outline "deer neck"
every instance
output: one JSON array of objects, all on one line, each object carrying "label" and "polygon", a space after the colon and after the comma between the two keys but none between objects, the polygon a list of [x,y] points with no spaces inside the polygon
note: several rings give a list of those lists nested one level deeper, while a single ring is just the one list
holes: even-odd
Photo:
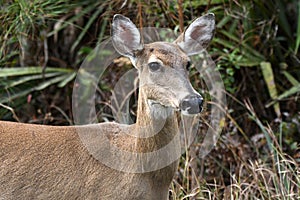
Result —
[{"label": "deer neck", "polygon": [[151,143],[148,145],[152,145],[158,148],[168,143],[179,131],[178,126],[176,114],[174,110],[170,107],[167,107],[147,98],[147,93],[145,88],[140,88],[139,95],[137,114],[136,129],[137,134],[140,142]]}]

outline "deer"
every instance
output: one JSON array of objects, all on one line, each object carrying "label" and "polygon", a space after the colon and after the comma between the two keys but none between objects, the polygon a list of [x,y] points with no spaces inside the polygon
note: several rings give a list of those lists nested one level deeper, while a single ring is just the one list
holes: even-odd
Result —
[{"label": "deer", "polygon": [[[60,126],[38,125],[4,121],[0,122],[0,200],[23,199],[58,199],[145,200],[167,200],[169,196],[169,189],[178,165],[178,157],[174,160],[169,160],[166,166],[160,164],[177,152],[180,145],[179,140],[175,139],[179,133],[177,113],[180,112],[184,115],[197,115],[201,112],[203,105],[203,97],[193,88],[188,76],[188,69],[191,64],[190,56],[198,53],[208,46],[213,37],[215,28],[215,21],[214,14],[209,13],[194,20],[174,42],[159,41],[146,44],[142,42],[140,31],[130,19],[120,14],[114,14],[111,33],[113,46],[119,54],[130,59],[133,66],[138,70],[139,84],[137,115],[136,123],[130,125],[108,122],[93,124],[70,126]],[[118,149],[137,155],[145,155],[150,152],[155,152],[161,149],[172,141],[174,141],[161,158],[143,159],[143,166],[154,166],[153,170],[138,171],[122,170],[115,169],[95,158],[81,141],[77,131],[90,134],[94,146],[100,146],[105,144],[112,145]],[[141,166],[137,164],[140,158],[134,156],[128,161],[124,161],[125,167],[140,169]],[[96,139],[98,133],[105,136],[106,142]]]}]

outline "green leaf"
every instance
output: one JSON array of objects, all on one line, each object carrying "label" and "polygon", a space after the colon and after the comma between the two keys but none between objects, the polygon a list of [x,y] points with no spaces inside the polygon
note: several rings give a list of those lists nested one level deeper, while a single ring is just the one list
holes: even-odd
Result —
[{"label": "green leaf", "polygon": [[282,12],[279,12],[279,21],[278,21],[282,30],[284,31],[289,38],[292,38],[292,33],[291,29],[290,24],[288,21],[286,12],[284,12],[286,9],[286,4],[281,1],[276,1],[278,5],[278,9]]},{"label": "green leaf", "polygon": [[300,82],[299,84],[294,86],[288,90],[284,92],[280,95],[279,94],[278,98],[266,105],[266,107],[268,107],[274,104],[278,101],[284,99],[293,95],[300,92]]},{"label": "green leaf", "polygon": [[45,81],[38,85],[39,86],[34,87],[34,90],[42,90],[49,86],[62,81],[66,79],[69,75],[67,74],[68,75],[64,75],[53,78]]},{"label": "green leaf", "polygon": [[99,7],[96,12],[92,15],[84,28],[80,34],[77,39],[74,43],[71,48],[71,52],[73,52],[77,46],[86,34],[86,33],[90,27],[97,18],[102,11],[103,9],[103,7]]},{"label": "green leaf", "polygon": [[291,88],[280,95],[278,96],[277,100],[281,100],[290,96],[299,92],[300,92],[300,84],[299,84],[297,85],[296,85]]},{"label": "green leaf", "polygon": [[[277,99],[278,98],[277,91],[275,83],[275,81],[271,64],[270,62],[261,62],[260,64],[263,75],[265,82],[267,85],[270,96],[272,99],[273,100]],[[277,102],[273,105],[274,109],[274,110],[277,116],[279,117],[281,116],[279,103]]]},{"label": "green leaf", "polygon": [[58,87],[64,87],[64,86],[75,78],[77,74],[78,73],[74,72],[70,74],[69,73],[68,77],[58,84]]},{"label": "green leaf", "polygon": [[262,60],[265,60],[264,56],[253,48],[245,43],[246,42],[242,42],[240,45],[240,39],[238,38],[234,35],[229,32],[225,31],[226,30],[221,30],[220,33],[221,33],[225,36],[228,37],[228,38],[236,43],[236,46],[240,46],[241,45],[245,50],[245,52],[249,52],[250,53],[254,56]]},{"label": "green leaf", "polygon": [[290,82],[293,86],[296,86],[300,84],[300,82],[295,79],[291,74],[286,71],[281,72],[285,75],[285,76]]},{"label": "green leaf", "polygon": [[223,28],[223,26],[227,24],[227,23],[231,21],[232,17],[231,19],[231,16],[227,16],[229,15],[225,16],[220,20],[216,26],[218,29]]},{"label": "green leaf", "polygon": [[59,75],[60,74],[62,73],[58,72],[55,72],[53,73],[48,73],[43,76],[42,74],[36,75],[22,76],[21,78],[13,80],[7,83],[5,88],[7,89],[30,81],[35,80],[46,78],[48,78]]},{"label": "green leaf", "polygon": [[89,6],[84,9],[76,15],[72,17],[67,21],[64,21],[61,26],[60,26],[47,34],[47,37],[49,37],[53,35],[58,33],[61,30],[65,28],[69,25],[75,25],[72,23],[84,15],[90,12],[95,8],[95,5],[93,4]]},{"label": "green leaf", "polygon": [[297,27],[296,42],[294,53],[297,54],[299,48],[300,42],[300,1],[299,1],[297,6],[298,8],[298,12]]},{"label": "green leaf", "polygon": [[[39,67],[27,67],[19,68],[21,67],[17,67],[15,68],[4,68],[0,69],[0,77],[1,77],[20,76],[32,74],[41,74],[43,70],[43,68]],[[45,73],[54,72],[61,72],[66,73],[73,72],[73,69],[57,68],[48,67],[45,69]]]},{"label": "green leaf", "polygon": [[37,91],[42,90],[46,88],[51,85],[61,82],[67,79],[70,75],[69,74],[65,74],[51,79],[46,80],[34,87],[23,90],[7,97],[0,98],[0,103],[6,103],[15,99],[25,96],[30,93],[34,91]]}]

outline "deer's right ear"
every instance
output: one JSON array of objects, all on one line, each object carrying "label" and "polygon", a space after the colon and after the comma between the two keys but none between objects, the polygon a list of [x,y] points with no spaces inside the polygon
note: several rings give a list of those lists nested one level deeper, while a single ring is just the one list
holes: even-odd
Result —
[{"label": "deer's right ear", "polygon": [[119,14],[115,14],[113,18],[112,29],[112,33],[111,31],[113,45],[117,52],[124,56],[126,56],[130,58],[130,59],[134,59],[134,51],[141,50],[143,49],[143,45],[141,42],[141,36],[139,31],[129,18]]},{"label": "deer's right ear", "polygon": [[215,17],[213,13],[209,13],[195,20],[194,20],[192,24],[186,29],[184,33],[179,36],[174,42],[175,43],[190,56],[191,55],[197,54],[202,51],[207,47],[209,43],[212,39],[214,35],[215,25]]}]

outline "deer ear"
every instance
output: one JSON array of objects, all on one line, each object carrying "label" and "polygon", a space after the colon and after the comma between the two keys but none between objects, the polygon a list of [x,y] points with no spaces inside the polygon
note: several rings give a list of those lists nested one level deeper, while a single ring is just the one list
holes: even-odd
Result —
[{"label": "deer ear", "polygon": [[143,49],[143,45],[141,42],[141,38],[140,33],[136,26],[134,25],[130,19],[119,14],[117,14],[113,16],[112,30],[111,32],[113,45],[117,52],[124,56],[126,56],[132,59],[134,58],[134,51]]},{"label": "deer ear", "polygon": [[193,21],[185,31],[185,32],[180,35],[174,42],[175,43],[184,51],[189,55],[193,55],[198,53],[205,49],[206,48],[213,37],[215,28],[215,18],[213,13],[210,13],[200,17]]}]

